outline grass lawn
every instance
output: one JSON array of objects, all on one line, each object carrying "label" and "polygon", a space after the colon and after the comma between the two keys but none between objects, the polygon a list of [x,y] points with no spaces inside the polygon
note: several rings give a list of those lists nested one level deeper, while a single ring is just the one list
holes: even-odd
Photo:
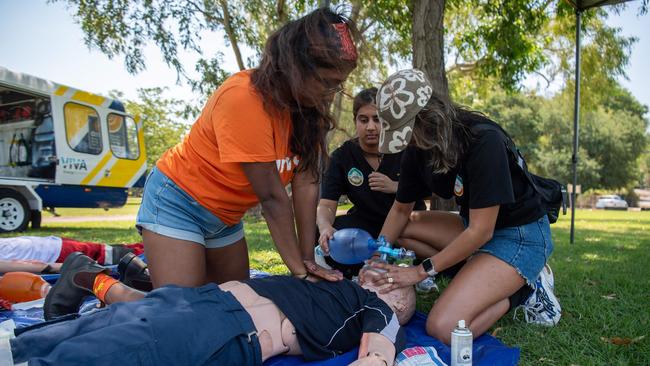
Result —
[{"label": "grass lawn", "polygon": [[[506,316],[496,324],[497,335],[505,344],[520,346],[524,365],[650,365],[650,265],[650,212],[602,211],[579,210],[576,214],[576,240],[572,246],[569,242],[570,219],[567,215],[559,222],[551,226],[556,248],[549,262],[555,274],[556,293],[563,308],[562,319],[557,327],[547,328],[530,326],[521,321],[513,321],[511,316]],[[619,344],[637,338],[631,345],[617,345],[609,342],[616,341],[615,337],[621,337]]]},{"label": "grass lawn", "polygon": [[[650,212],[593,211],[579,210],[576,216],[576,244],[569,245],[569,216],[564,217],[552,227],[556,247],[550,262],[555,274],[556,293],[563,307],[562,319],[557,327],[549,328],[525,324],[521,313],[518,320],[513,320],[511,313],[499,321],[491,331],[507,345],[521,347],[521,365],[650,365]],[[30,235],[54,235],[110,243],[133,242],[140,240],[131,220],[75,223],[48,223],[43,229],[26,232]],[[273,273],[284,273],[286,268],[273,248],[265,222],[248,220],[246,228],[252,267]],[[419,296],[418,310],[428,311],[437,294]],[[90,210],[87,216],[97,215],[98,210]],[[617,345],[609,342],[622,343],[633,341],[627,345]]]}]

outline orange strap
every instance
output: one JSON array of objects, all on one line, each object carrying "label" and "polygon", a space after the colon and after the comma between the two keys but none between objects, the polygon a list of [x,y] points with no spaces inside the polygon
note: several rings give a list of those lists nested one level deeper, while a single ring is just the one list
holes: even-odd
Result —
[{"label": "orange strap", "polygon": [[120,282],[109,275],[103,273],[99,273],[95,278],[94,284],[92,290],[95,295],[100,301],[105,302],[105,297],[107,293],[111,287]]}]

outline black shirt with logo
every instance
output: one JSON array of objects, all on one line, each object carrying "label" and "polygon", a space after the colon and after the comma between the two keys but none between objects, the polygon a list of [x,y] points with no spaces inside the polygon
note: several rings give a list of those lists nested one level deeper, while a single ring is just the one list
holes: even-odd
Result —
[{"label": "black shirt with logo", "polygon": [[[455,168],[445,174],[435,174],[431,165],[431,152],[410,146],[405,150],[401,166],[400,179],[396,196],[397,202],[408,203],[434,193],[443,198],[455,197],[457,203],[460,207],[460,215],[469,221],[469,209],[477,209],[500,205],[495,228],[511,227],[527,224],[545,215],[539,195],[528,182],[524,174],[510,157],[506,145],[506,136],[492,121],[481,115],[464,112],[459,115],[462,122],[468,126],[474,135],[459,163]],[[481,129],[472,129],[480,123]]]},{"label": "black shirt with logo", "polygon": [[320,360],[333,358],[358,346],[363,333],[377,333],[384,336],[395,345],[397,354],[405,348],[406,335],[390,307],[374,293],[361,287],[352,281],[344,280],[333,282],[326,281],[312,282],[288,276],[272,276],[244,281],[260,296],[270,299],[284,313],[294,326],[303,356],[308,361]]},{"label": "black shirt with logo", "polygon": [[[381,227],[395,199],[395,195],[371,190],[368,183],[368,177],[374,171],[366,159],[357,139],[347,141],[332,153],[329,164],[324,176],[321,189],[321,198],[337,201],[342,195],[346,195],[354,206],[346,214],[358,216]],[[403,153],[383,155],[377,171],[385,175],[394,181],[398,181],[400,173],[400,162]],[[422,210],[426,208],[421,196],[412,201],[416,201],[415,210]]]}]

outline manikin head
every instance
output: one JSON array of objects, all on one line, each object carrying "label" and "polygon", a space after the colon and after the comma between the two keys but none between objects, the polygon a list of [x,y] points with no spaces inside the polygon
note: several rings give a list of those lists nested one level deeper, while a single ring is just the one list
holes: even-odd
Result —
[{"label": "manikin head", "polygon": [[377,286],[369,280],[372,278],[368,276],[364,276],[366,280],[365,282],[361,284],[363,288],[376,293],[378,297],[386,303],[393,311],[397,317],[400,325],[404,325],[409,321],[415,312],[416,300],[415,290],[413,286],[398,288],[386,293],[380,293],[381,290],[391,285],[387,284],[381,286]]}]

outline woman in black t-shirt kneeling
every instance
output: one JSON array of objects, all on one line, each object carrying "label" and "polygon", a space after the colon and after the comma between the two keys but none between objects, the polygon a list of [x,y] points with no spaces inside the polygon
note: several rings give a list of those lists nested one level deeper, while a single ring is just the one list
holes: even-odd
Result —
[{"label": "woman in black t-shirt kneeling", "polygon": [[[318,243],[326,253],[328,249],[328,243],[335,231],[345,228],[361,228],[376,238],[393,203],[397,189],[402,153],[384,155],[379,153],[378,148],[381,125],[378,119],[375,100],[378,89],[373,87],[363,90],[356,95],[353,102],[353,114],[357,136],[347,141],[333,152],[322,182],[320,199],[317,211],[317,223],[319,231]],[[363,263],[356,265],[346,265],[338,263],[328,256],[324,258],[328,265],[341,271],[348,279],[357,274]],[[344,215],[336,216],[337,204],[341,195],[346,195],[354,206]],[[421,211],[426,208],[422,199],[416,199],[414,208]]]},{"label": "woman in black t-shirt kneeling", "polygon": [[[507,137],[498,125],[481,114],[461,108],[443,96],[435,94],[424,73],[418,70],[402,70],[390,76],[380,89],[377,96],[377,107],[382,126],[379,151],[385,154],[403,152],[399,183],[394,202],[381,231],[388,241],[394,242],[400,236],[416,239],[419,244],[410,248],[420,257],[427,257],[420,265],[406,268],[381,264],[372,265],[388,270],[383,281],[392,285],[387,288],[409,286],[467,259],[466,263],[435,303],[428,316],[427,333],[449,344],[451,332],[459,320],[464,319],[476,337],[481,335],[510,309],[525,300],[526,321],[553,326],[560,318],[560,306],[552,292],[553,280],[548,271],[542,271],[553,247],[549,223],[539,195],[528,182],[516,163],[511,161],[506,145]],[[410,217],[415,201],[433,193],[445,198],[455,197],[461,213],[429,211]]]}]

